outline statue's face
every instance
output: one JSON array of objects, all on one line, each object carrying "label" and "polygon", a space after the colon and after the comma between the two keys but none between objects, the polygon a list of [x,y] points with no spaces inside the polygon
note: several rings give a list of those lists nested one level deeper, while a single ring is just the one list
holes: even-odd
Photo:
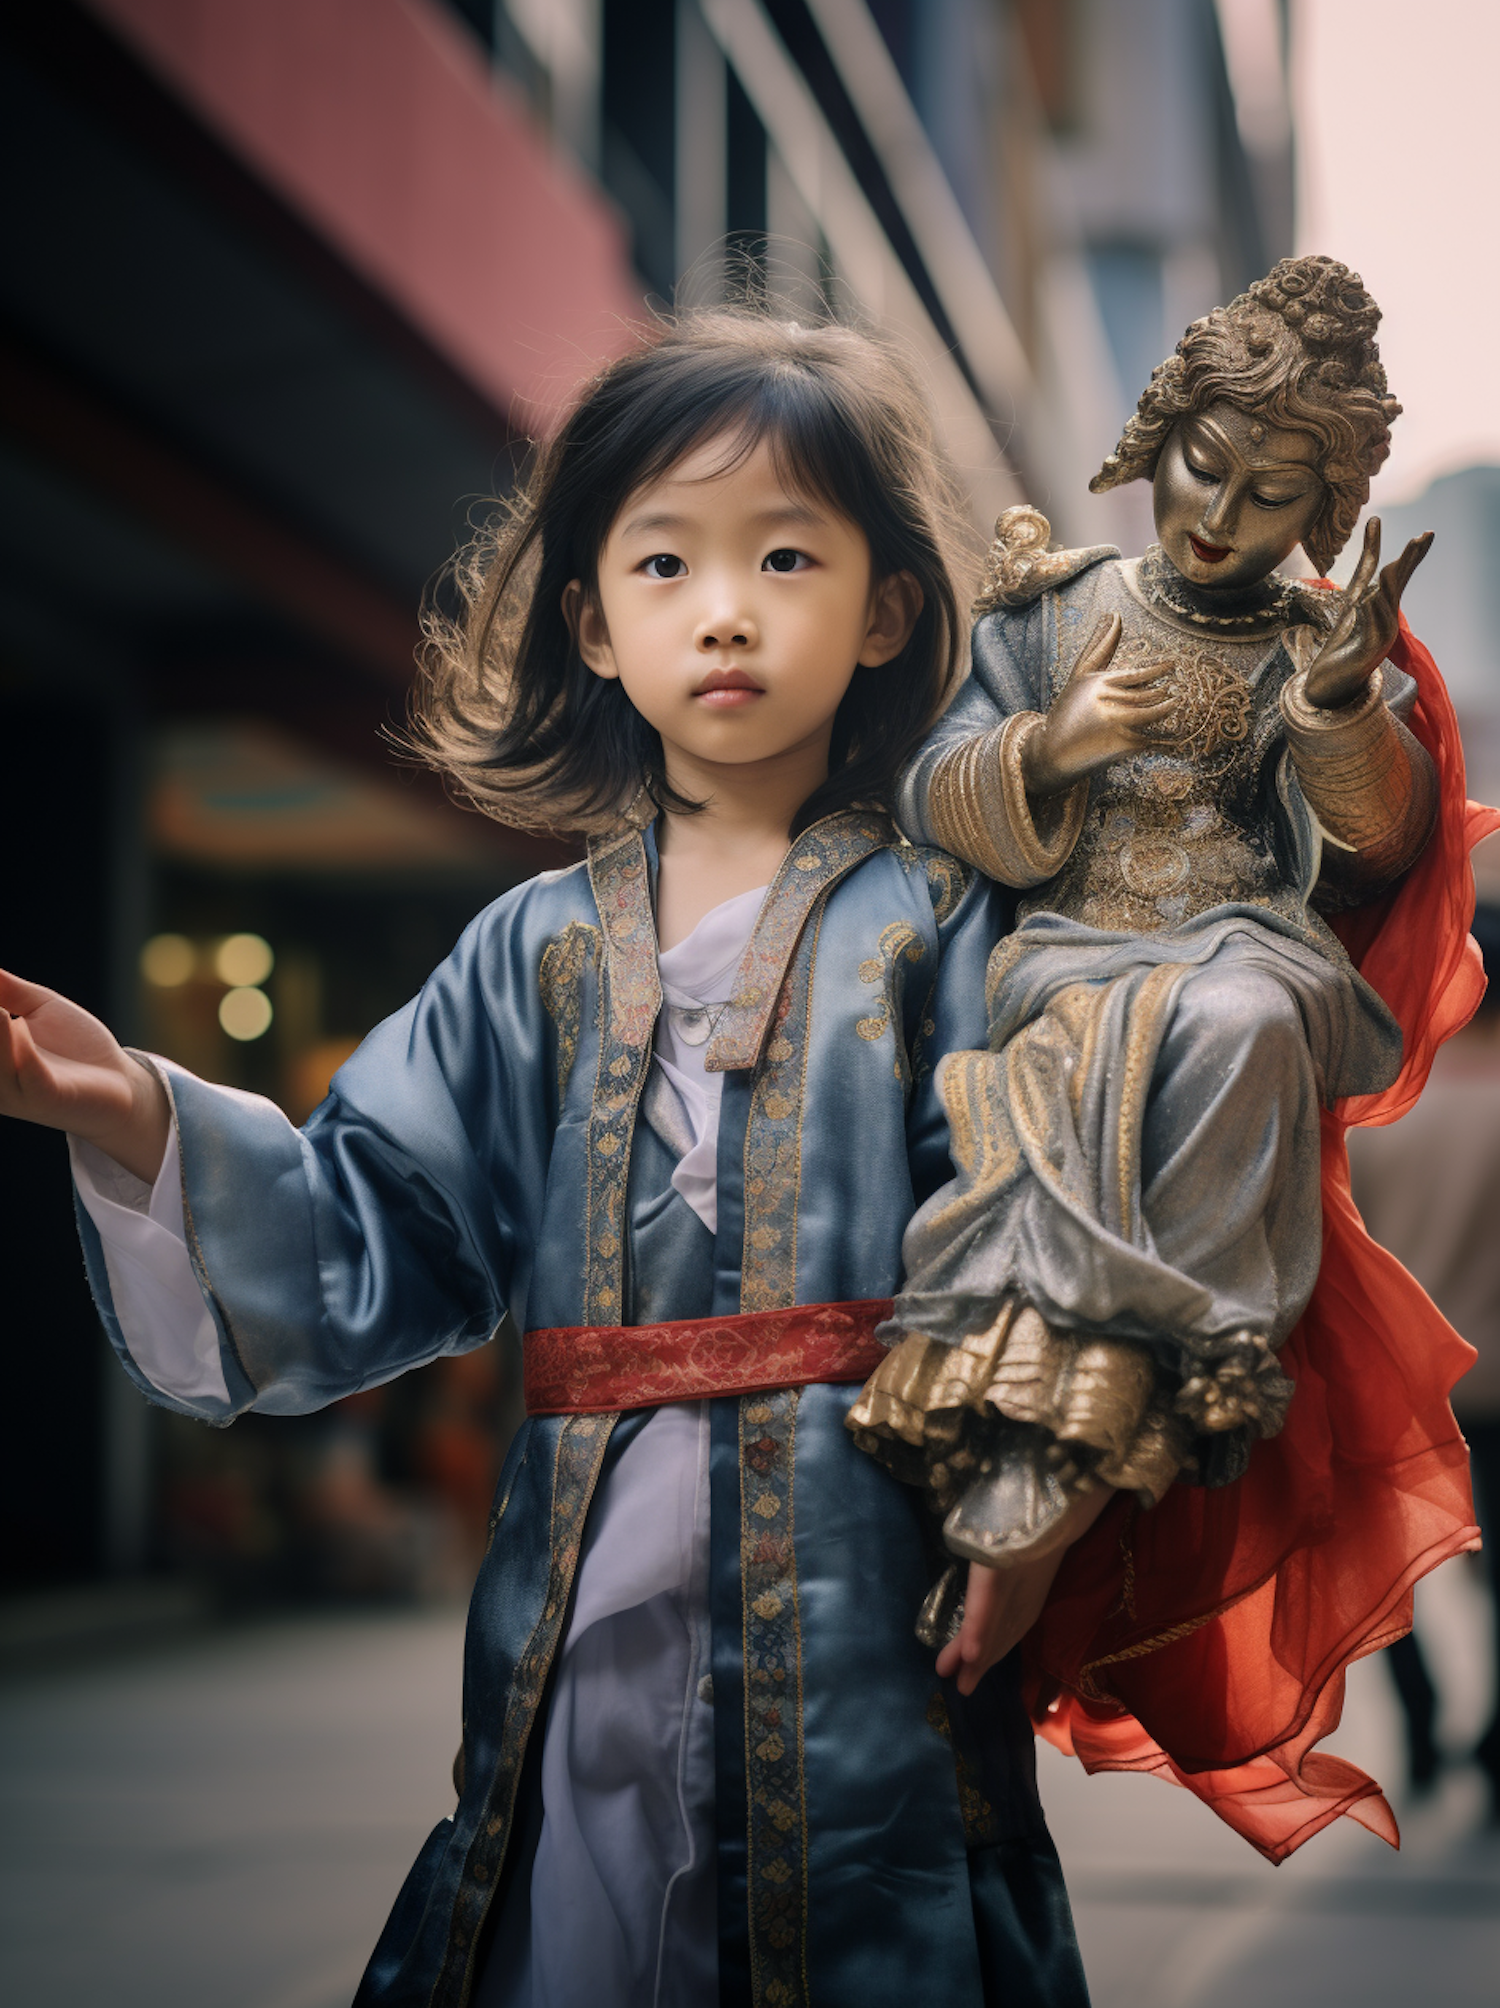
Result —
[{"label": "statue's face", "polygon": [[1196,587],[1203,590],[1244,590],[1278,568],[1312,528],[1325,495],[1317,468],[1318,444],[1310,434],[1271,427],[1226,402],[1178,421],[1161,452],[1153,482],[1154,517],[1159,541],[1168,560]]}]

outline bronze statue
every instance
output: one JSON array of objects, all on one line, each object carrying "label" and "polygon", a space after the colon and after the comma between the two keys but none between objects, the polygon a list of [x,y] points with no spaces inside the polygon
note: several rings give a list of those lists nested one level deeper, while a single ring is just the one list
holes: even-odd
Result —
[{"label": "bronze statue", "polygon": [[1285,261],[1233,303],[1195,322],[1152,380],[1093,489],[1150,478],[1159,544],[1134,562],[1107,548],[1050,552],[1046,519],[1027,507],[1003,515],[976,613],[972,676],[904,777],[901,817],[911,837],[938,843],[1020,893],[1017,928],[996,950],[989,972],[990,1051],[950,1056],[941,1077],[959,1175],[912,1222],[892,1351],[849,1419],[860,1441],[942,1507],[949,1550],[991,1564],[1046,1554],[1079,1494],[1108,1485],[1155,1503],[1179,1474],[1218,1485],[1243,1472],[1253,1439],[1279,1430],[1291,1390],[1276,1353],[1307,1304],[1320,1268],[1320,1106],[1387,1087],[1401,1066],[1402,1030],[1356,968],[1325,918],[1385,892],[1424,850],[1435,813],[1434,765],[1405,724],[1416,686],[1389,661],[1402,592],[1431,539],[1419,538],[1381,570],[1378,520],[1370,519],[1358,568],[1342,593],[1280,575],[1299,543],[1322,571],[1350,537],[1397,415],[1373,337],[1380,313],[1356,276],[1326,257]]}]

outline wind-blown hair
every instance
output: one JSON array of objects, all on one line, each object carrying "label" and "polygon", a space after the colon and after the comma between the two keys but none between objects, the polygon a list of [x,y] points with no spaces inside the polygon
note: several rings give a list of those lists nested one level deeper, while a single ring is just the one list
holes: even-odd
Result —
[{"label": "wind-blown hair", "polygon": [[1328,257],[1285,259],[1245,293],[1190,325],[1172,357],[1157,367],[1115,451],[1089,485],[1094,493],[1154,474],[1161,450],[1177,422],[1222,400],[1276,428],[1310,433],[1319,446],[1324,503],[1303,545],[1318,571],[1326,572],[1348,540],[1369,494],[1370,480],[1389,454],[1389,427],[1402,409],[1389,390],[1374,335],[1382,314],[1356,274]]},{"label": "wind-blown hair", "polygon": [[885,666],[858,668],[834,719],[828,780],[802,805],[791,834],[841,806],[888,806],[895,780],[953,687],[966,634],[950,558],[954,500],[938,464],[925,402],[910,373],[886,344],[844,325],[796,325],[750,309],[724,308],[673,321],[593,378],[560,431],[537,455],[518,492],[454,563],[448,576],[451,612],[429,603],[408,744],[467,802],[503,822],[553,835],[598,833],[616,827],[642,789],[660,808],[693,811],[668,785],[659,736],[633,707],[619,681],[599,678],[584,664],[563,612],[565,588],[575,578],[594,594],[599,555],[625,502],[706,441],[723,438],[730,468],[766,440],[785,486],[837,511],[868,537],[876,579],[909,572],[923,602],[909,643]]}]

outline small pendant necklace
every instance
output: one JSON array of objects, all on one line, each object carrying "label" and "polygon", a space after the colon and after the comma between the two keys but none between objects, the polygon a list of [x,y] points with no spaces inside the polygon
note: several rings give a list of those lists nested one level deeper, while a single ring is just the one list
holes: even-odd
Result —
[{"label": "small pendant necklace", "polygon": [[667,1004],[668,1017],[676,1034],[686,1046],[695,1048],[706,1044],[712,1037],[728,1005],[728,1000],[713,1006],[701,1003],[685,1005]]}]

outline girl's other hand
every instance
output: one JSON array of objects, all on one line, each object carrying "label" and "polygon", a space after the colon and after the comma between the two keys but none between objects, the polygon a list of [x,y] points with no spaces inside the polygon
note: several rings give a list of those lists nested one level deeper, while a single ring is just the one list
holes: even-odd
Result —
[{"label": "girl's other hand", "polygon": [[1087,1531],[1115,1493],[1112,1487],[1097,1484],[1076,1498],[1041,1554],[1001,1567],[970,1563],[961,1630],[938,1655],[935,1668],[940,1678],[954,1679],[962,1696],[972,1694],[983,1677],[1018,1645],[1039,1617],[1068,1547]]},{"label": "girl's other hand", "polygon": [[1159,693],[1158,685],[1171,671],[1171,663],[1155,662],[1118,670],[1109,668],[1123,629],[1117,613],[1101,623],[1082,650],[1068,681],[1055,700],[1042,725],[1031,732],[1023,750],[1022,762],[1028,793],[1041,798],[1060,793],[1117,760],[1152,743],[1144,730],[1169,716],[1173,700]]},{"label": "girl's other hand", "polygon": [[170,1132],[170,1111],[165,1091],[155,1076],[125,1052],[102,1022],[57,993],[0,970],[0,1112],[71,1133],[95,1144],[136,1176],[153,1183],[162,1163]]}]

